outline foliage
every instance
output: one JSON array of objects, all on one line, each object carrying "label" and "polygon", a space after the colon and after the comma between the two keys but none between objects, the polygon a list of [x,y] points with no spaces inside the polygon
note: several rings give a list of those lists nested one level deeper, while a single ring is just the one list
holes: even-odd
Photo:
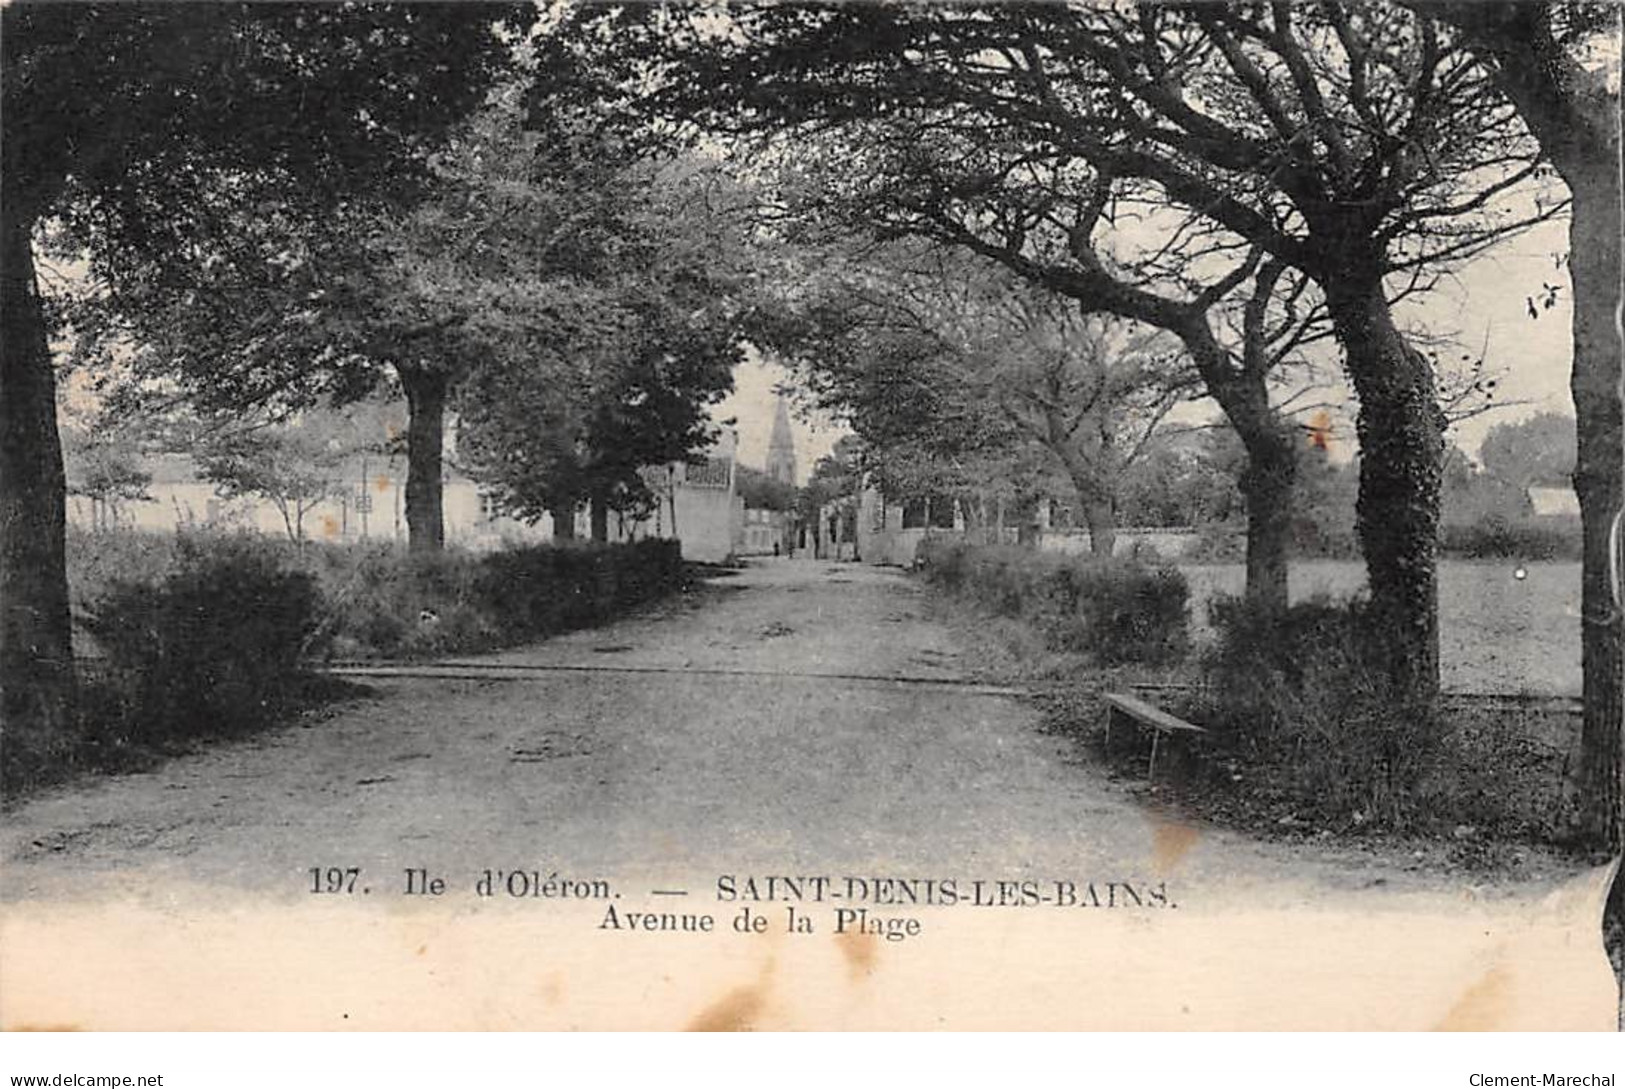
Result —
[{"label": "foliage", "polygon": [[1124,474],[1119,511],[1124,525],[1147,527],[1205,526],[1241,517],[1245,508],[1236,483],[1246,456],[1233,429],[1220,423],[1195,432],[1182,433],[1177,429],[1157,437],[1140,460]]},{"label": "foliage", "polygon": [[251,7],[99,5],[69,11],[42,4],[7,16],[8,43],[40,61],[25,66],[35,77],[7,90],[11,111],[25,111],[36,123],[17,126],[20,174],[29,213],[52,218],[52,245],[71,259],[87,258],[94,295],[66,311],[80,351],[111,351],[133,339],[139,368],[188,384],[199,396],[229,408],[262,404],[355,368],[355,342],[324,317],[330,302],[348,296],[341,255],[386,273],[394,268],[375,240],[378,225],[412,221],[412,208],[443,188],[436,154],[448,130],[477,107],[513,60],[500,26],[521,27],[527,18],[520,6],[367,4]]},{"label": "foliage", "polygon": [[[811,178],[786,195],[885,237],[920,237],[969,250],[1081,305],[1160,327],[1179,335],[1206,384],[1257,454],[1279,437],[1267,397],[1268,360],[1280,357],[1266,335],[1220,343],[1211,323],[1215,308],[1250,279],[1255,291],[1229,319],[1255,331],[1278,309],[1322,304],[1358,397],[1362,463],[1358,524],[1376,603],[1395,620],[1390,666],[1419,690],[1437,688],[1436,544],[1443,421],[1432,364],[1391,321],[1394,295],[1424,290],[1452,266],[1526,226],[1558,214],[1565,200],[1538,174],[1540,151],[1477,57],[1428,22],[1393,4],[1262,5],[866,5],[737,7],[720,18],[704,7],[575,8],[549,43],[549,69],[644,120],[683,123],[795,158]],[[1263,465],[1255,495],[1266,499],[1280,467]],[[1284,352],[1303,341],[1307,326],[1287,320]]]},{"label": "foliage", "polygon": [[66,729],[48,732],[7,726],[0,743],[0,786],[9,797],[81,771],[117,772],[139,767],[197,741],[270,727],[316,699],[345,694],[343,685],[310,676],[305,669],[323,654],[406,657],[482,650],[607,621],[687,585],[688,574],[675,541],[646,540],[629,545],[515,548],[479,557],[460,551],[416,555],[388,545],[313,545],[298,551],[286,540],[203,532],[172,535],[122,533],[69,534],[69,557],[82,625],[105,657],[91,661],[77,719]]},{"label": "foliage", "polygon": [[[1295,604],[1284,612],[1259,610],[1236,598],[1213,600],[1210,611],[1219,638],[1202,659],[1205,701],[1191,713],[1213,733],[1205,758],[1227,784],[1239,778],[1256,800],[1268,798],[1294,823],[1371,831],[1452,831],[1463,826],[1513,836],[1551,838],[1560,823],[1555,816],[1561,776],[1533,747],[1525,728],[1489,713],[1444,712],[1432,705],[1407,704],[1371,651],[1373,615],[1363,600],[1334,601],[1322,598]],[[1519,780],[1532,767],[1537,783]]]},{"label": "foliage", "polygon": [[[93,4],[71,5],[11,4],[0,14],[0,98],[5,102],[5,134],[0,146],[0,269],[0,428],[9,438],[0,447],[0,581],[8,598],[0,638],[5,713],[62,725],[69,719],[74,689],[63,534],[65,504],[51,343],[61,317],[42,303],[34,249],[41,224],[61,229],[64,248],[114,295],[164,276],[166,260],[226,269],[244,246],[219,244],[245,219],[279,232],[284,220],[340,220],[351,207],[391,205],[411,200],[439,135],[484,98],[496,73],[512,62],[513,33],[535,20],[530,9],[428,4]],[[297,251],[271,247],[254,266],[262,271],[297,258]],[[251,292],[242,303],[258,312]]]},{"label": "foliage", "polygon": [[328,218],[266,217],[247,207],[220,237],[154,267],[136,285],[106,299],[112,330],[137,338],[136,376],[162,388],[176,381],[200,404],[229,411],[307,405],[323,394],[341,403],[397,383],[411,412],[407,519],[415,545],[433,547],[440,539],[438,488],[442,414],[449,403],[461,409],[467,461],[517,513],[532,517],[538,504],[521,486],[547,477],[549,489],[629,491],[628,506],[644,498],[635,470],[643,461],[678,458],[706,440],[703,406],[728,386],[733,325],[716,223],[702,222],[704,179],[638,161],[593,134],[580,117],[561,117],[547,134],[519,130],[511,85],[448,136],[412,204],[357,205]]},{"label": "foliage", "polygon": [[97,620],[103,602],[133,589],[156,594],[180,571],[201,568],[228,570],[240,565],[252,577],[263,568],[311,577],[319,594],[317,630],[307,647],[308,653],[356,657],[408,657],[489,649],[608,621],[630,609],[688,585],[678,542],[649,539],[627,544],[511,547],[482,555],[455,549],[414,555],[389,542],[367,542],[343,545],[313,542],[303,549],[268,538],[200,531],[179,535],[135,533],[70,534],[70,561],[76,600],[87,631],[97,640],[136,638]]},{"label": "foliage", "polygon": [[1581,558],[1583,546],[1581,527],[1578,518],[1539,518],[1528,516],[1510,518],[1497,514],[1489,514],[1474,522],[1445,522],[1442,528],[1440,547],[1443,554],[1469,559],[1513,559],[1527,561],[1577,560]]},{"label": "foliage", "polygon": [[67,562],[76,613],[82,613],[93,602],[103,597],[117,584],[161,582],[174,565],[177,546],[177,535],[125,530],[111,533],[87,532],[75,526],[69,526],[66,539]]},{"label": "foliage", "polygon": [[845,417],[870,450],[873,481],[891,497],[937,494],[1027,499],[1041,488],[1040,477],[1054,480],[1102,530],[1109,528],[1123,475],[1146,448],[1162,416],[1191,392],[1192,380],[1177,352],[1152,332],[1104,317],[1080,315],[1076,307],[988,263],[922,246],[869,247],[861,260],[825,260],[812,286],[797,285],[798,320],[780,353],[798,362],[821,405]]},{"label": "foliage", "polygon": [[319,430],[306,426],[276,426],[236,431],[215,437],[199,449],[199,467],[202,478],[215,484],[221,497],[259,496],[267,500],[280,512],[289,540],[304,541],[304,515],[341,489],[340,475],[345,457],[352,452]]},{"label": "foliage", "polygon": [[594,209],[601,238],[589,309],[557,323],[550,340],[524,340],[522,353],[509,350],[471,376],[460,400],[466,467],[521,517],[536,521],[546,512],[571,513],[587,496],[614,509],[637,510],[651,499],[639,469],[685,458],[714,439],[706,409],[732,390],[732,369],[741,359],[744,314],[753,304],[751,256],[729,208],[739,197],[707,171],[688,164],[632,163],[603,177],[577,202]]},{"label": "foliage", "polygon": [[1574,416],[1545,411],[1522,421],[1498,424],[1489,430],[1480,448],[1479,456],[1486,474],[1508,487],[1522,491],[1533,485],[1566,486],[1571,484],[1575,465],[1576,428]]},{"label": "foliage", "polygon": [[951,536],[926,536],[918,553],[925,576],[930,582],[952,592],[968,596],[999,615],[1020,617],[1039,628],[1054,647],[1086,652],[1103,662],[1170,662],[1182,656],[1188,647],[1187,584],[1177,569],[1126,557],[1081,557],[1044,553],[1018,547],[971,545]]},{"label": "foliage", "polygon": [[[1170,198],[1292,263],[1316,264],[1291,232],[1315,230],[1329,221],[1316,213],[1363,194],[1372,236],[1409,238],[1431,256],[1502,233],[1507,225],[1481,213],[1507,179],[1528,180],[1534,152],[1473,58],[1396,7],[1333,4],[1317,9],[1034,7],[987,9],[946,6],[738,6],[722,21],[702,6],[573,9],[541,45],[546,75],[538,101],[585,93],[631,123],[688,122],[723,138],[790,135],[804,144],[832,130],[829,189],[816,199],[895,234],[926,234],[988,253],[1065,291],[1114,266],[1141,275],[1189,273],[1185,260],[1219,240],[1196,229],[1160,254],[1101,253],[1094,269],[1074,233],[1104,211],[1104,188],[1140,210]],[[1423,130],[1436,138],[1427,158],[1418,162],[1405,137]],[[817,195],[821,186],[809,183],[791,197]],[[1483,203],[1457,206],[1483,188]],[[1303,220],[1288,224],[1287,207],[1301,211]],[[1162,249],[1161,231],[1146,248]]]},{"label": "foliage", "polygon": [[1299,801],[1324,816],[1359,822],[1370,820],[1392,827],[1415,817],[1415,790],[1439,742],[1432,708],[1406,705],[1379,661],[1370,656],[1372,620],[1363,602],[1334,603],[1326,599],[1296,604],[1284,612],[1255,610],[1237,599],[1215,599],[1211,614],[1218,636],[1217,645],[1202,661],[1213,704],[1205,722],[1220,745],[1245,751],[1251,761],[1290,764]]},{"label": "foliage", "polygon": [[334,653],[349,657],[411,657],[485,650],[609,621],[631,609],[682,587],[686,577],[676,541],[646,540],[628,544],[512,547],[480,556],[456,550],[410,554],[389,546],[324,546],[309,550],[325,592],[324,629],[332,634]]},{"label": "foliage", "polygon": [[492,603],[507,638],[530,639],[600,623],[682,587],[686,579],[678,541],[647,539],[626,544],[588,547],[510,549],[484,558],[480,580],[483,592]]},{"label": "foliage", "polygon": [[746,509],[762,509],[776,511],[790,511],[796,509],[798,501],[798,489],[793,485],[746,466],[737,466],[736,471],[736,492],[743,498]]},{"label": "foliage", "polygon": [[95,434],[65,428],[62,433],[68,494],[85,497],[91,503],[94,523],[99,530],[117,526],[122,505],[127,502],[151,500],[147,490],[153,477],[143,466],[139,448],[130,436],[117,431]]},{"label": "foliage", "polygon": [[273,719],[301,674],[304,657],[312,651],[320,612],[320,596],[313,576],[290,568],[279,551],[256,537],[196,537],[184,534],[177,542],[173,567],[159,582],[116,582],[89,606],[84,623],[103,651],[125,697],[128,726],[142,735],[177,738],[251,730]]},{"label": "foliage", "polygon": [[[247,197],[256,181],[326,182],[319,195],[328,196],[344,187],[390,182],[384,167],[417,157],[422,139],[481,99],[493,68],[508,58],[495,24],[520,11],[488,6],[372,4],[344,8],[313,4],[258,8],[103,4],[68,10],[45,4],[7,13],[7,100],[39,122],[15,128],[22,186],[69,181],[61,196],[80,213],[103,217],[110,233],[141,246],[181,241],[199,195],[192,188],[203,171],[233,172]],[[191,163],[191,175],[154,168]]]},{"label": "foliage", "polygon": [[841,500],[856,500],[862,488],[871,456],[863,440],[858,435],[845,435],[837,441],[829,454],[821,457],[813,467],[806,485],[798,491],[798,515],[805,524],[817,526],[820,508]]}]

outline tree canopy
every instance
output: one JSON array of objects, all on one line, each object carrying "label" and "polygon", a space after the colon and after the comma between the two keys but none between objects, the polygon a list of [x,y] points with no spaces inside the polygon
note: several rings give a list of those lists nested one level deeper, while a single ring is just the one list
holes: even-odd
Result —
[{"label": "tree canopy", "polygon": [[47,219],[65,227],[97,276],[117,291],[158,260],[223,233],[238,210],[251,207],[269,223],[281,215],[331,216],[353,201],[393,202],[409,198],[426,173],[427,155],[447,128],[473,109],[513,58],[513,31],[531,24],[529,8],[448,5],[27,4],[8,5],[0,17],[0,104],[6,128],[0,158],[0,593],[8,603],[0,633],[0,674],[5,675],[4,714],[34,725],[62,724],[74,690],[64,555],[65,489],[48,321],[35,278],[34,232]]},{"label": "tree canopy", "polygon": [[[1362,480],[1359,523],[1375,607],[1395,634],[1391,664],[1396,685],[1425,700],[1437,689],[1436,549],[1444,420],[1431,361],[1409,343],[1391,313],[1395,277],[1425,279],[1558,209],[1563,196],[1542,191],[1538,145],[1472,53],[1433,23],[1393,4],[1008,7],[739,4],[722,12],[686,6],[575,9],[548,44],[550,72],[634,117],[696,128],[767,154],[825,154],[812,183],[793,194],[886,234],[915,234],[965,247],[1080,302],[1181,333],[1214,396],[1266,446],[1280,446],[1278,430],[1258,408],[1256,387],[1236,389],[1229,380],[1239,355],[1211,344],[1207,310],[1263,269],[1294,269],[1316,285],[1358,396]],[[1259,483],[1285,470],[1278,456],[1252,476]]]}]

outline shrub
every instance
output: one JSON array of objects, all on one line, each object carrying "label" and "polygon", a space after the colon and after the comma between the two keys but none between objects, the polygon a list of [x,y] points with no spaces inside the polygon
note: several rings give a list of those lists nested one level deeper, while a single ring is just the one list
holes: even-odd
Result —
[{"label": "shrub", "polygon": [[678,541],[648,539],[623,545],[510,548],[484,557],[478,579],[483,597],[489,601],[503,632],[514,639],[533,638],[586,626],[611,618],[615,613],[648,602],[680,586],[685,578]]},{"label": "shrub", "polygon": [[1384,642],[1365,601],[1316,599],[1275,614],[1234,598],[1219,598],[1212,603],[1212,617],[1219,639],[1202,663],[1211,704],[1208,723],[1221,745],[1240,750],[1253,764],[1267,769],[1269,779],[1299,811],[1330,819],[1389,828],[1408,826],[1424,813],[1417,789],[1442,757],[1442,732],[1435,707],[1408,705],[1393,686],[1378,657]]},{"label": "shrub", "polygon": [[82,629],[98,646],[84,648],[78,719],[63,731],[7,726],[0,744],[0,788],[9,797],[82,771],[117,771],[143,765],[191,739],[250,731],[271,724],[295,703],[321,697],[301,666],[332,647],[344,653],[401,656],[474,650],[536,638],[605,620],[682,586],[688,576],[677,542],[649,540],[626,545],[510,548],[484,557],[454,550],[418,556],[387,543],[297,546],[275,538],[202,532],[174,536],[123,532],[89,534],[69,532],[70,575]]},{"label": "shrub", "polygon": [[686,576],[677,541],[646,540],[635,543],[515,546],[482,556],[453,550],[417,556],[392,547],[337,551],[324,562],[323,578],[335,651],[344,655],[406,657],[478,651],[601,623],[679,587]]},{"label": "shrub", "polygon": [[76,604],[82,607],[100,598],[115,583],[152,583],[161,580],[174,566],[177,547],[176,535],[168,533],[153,533],[125,530],[96,532],[69,525],[66,535],[66,560],[70,584]]},{"label": "shrub", "polygon": [[1089,653],[1103,662],[1161,662],[1180,657],[1188,647],[1187,582],[1175,568],[1130,557],[1069,556],[1010,546],[975,546],[947,538],[926,537],[918,554],[926,579],[943,588],[969,597],[996,614],[1022,618],[1041,630],[1053,647]]},{"label": "shrub", "polygon": [[108,670],[124,700],[124,717],[136,735],[159,738],[239,732],[265,724],[283,707],[317,631],[321,603],[313,576],[287,567],[280,551],[255,538],[189,534],[177,538],[173,569],[158,582],[115,581],[91,604],[84,623],[105,653]]},{"label": "shrub", "polygon": [[1578,518],[1538,518],[1531,516],[1510,517],[1493,513],[1471,522],[1450,522],[1442,525],[1440,547],[1445,554],[1471,559],[1510,559],[1530,561],[1557,560],[1579,560],[1583,542]]},{"label": "shrub", "polygon": [[502,643],[501,632],[484,601],[478,579],[478,557],[456,550],[415,554],[390,544],[330,548],[320,564],[325,603],[324,629],[332,633],[334,652],[350,656],[411,657],[485,649]]},{"label": "shrub", "polygon": [[1246,552],[1245,528],[1230,522],[1209,522],[1198,525],[1196,540],[1183,557],[1186,562],[1194,564],[1227,564],[1244,562]]}]

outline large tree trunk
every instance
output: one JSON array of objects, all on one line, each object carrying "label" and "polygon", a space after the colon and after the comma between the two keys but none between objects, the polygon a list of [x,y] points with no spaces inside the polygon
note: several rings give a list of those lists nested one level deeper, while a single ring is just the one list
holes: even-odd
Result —
[{"label": "large tree trunk", "polygon": [[[1439,15],[1463,31],[1474,50],[1494,60],[1496,78],[1571,190],[1570,268],[1574,290],[1572,394],[1577,414],[1576,488],[1583,526],[1582,639],[1584,713],[1579,770],[1581,833],[1615,853],[1625,848],[1625,807],[1621,801],[1622,691],[1625,651],[1619,607],[1610,591],[1610,529],[1621,508],[1621,463],[1625,456],[1621,427],[1622,344],[1615,321],[1621,297],[1620,120],[1618,91],[1609,89],[1605,70],[1587,70],[1553,31],[1550,4],[1413,2],[1413,7]],[[1625,878],[1615,882],[1608,906],[1617,926],[1625,931]],[[1616,9],[1610,18],[1613,46],[1617,51],[1622,18]]]},{"label": "large tree trunk", "polygon": [[65,730],[72,716],[75,690],[65,552],[66,484],[56,412],[54,371],[42,305],[37,293],[31,239],[33,218],[8,191],[0,216],[0,411],[0,657],[0,720],[7,729]]},{"label": "large tree trunk", "polygon": [[1117,522],[1116,497],[1111,488],[1103,484],[1102,475],[1079,452],[1063,439],[1051,448],[1063,464],[1074,487],[1081,517],[1090,537],[1090,553],[1097,557],[1109,557],[1115,553]]},{"label": "large tree trunk", "polygon": [[1117,535],[1117,517],[1114,503],[1108,499],[1080,496],[1081,514],[1090,537],[1090,551],[1094,557],[1109,557],[1114,554]]},{"label": "large tree trunk", "polygon": [[1578,443],[1574,481],[1580,506],[1583,533],[1582,616],[1583,717],[1579,773],[1581,830],[1587,839],[1616,852],[1622,848],[1622,700],[1625,696],[1625,624],[1610,585],[1612,527],[1621,510],[1625,450],[1621,407],[1622,345],[1614,319],[1622,291],[1619,243],[1622,227],[1617,166],[1611,162],[1565,173],[1573,196],[1569,259],[1575,295],[1572,329],[1574,351],[1571,390],[1576,410]]},{"label": "large tree trunk", "polygon": [[[1436,12],[1466,32],[1473,49],[1494,59],[1497,80],[1568,185],[1573,199],[1570,238],[1571,275],[1574,290],[1572,394],[1577,416],[1576,492],[1580,502],[1583,534],[1582,613],[1583,722],[1578,776],[1580,834],[1615,853],[1625,849],[1625,807],[1622,803],[1622,676],[1625,653],[1620,606],[1610,591],[1610,565],[1622,562],[1607,538],[1621,507],[1621,405],[1622,345],[1616,323],[1621,294],[1620,119],[1618,90],[1610,90],[1604,70],[1586,70],[1553,32],[1547,4],[1415,3],[1415,7]],[[1619,944],[1625,937],[1625,874],[1618,874],[1607,897],[1604,937],[1616,966],[1621,963]],[[1612,18],[1612,44],[1617,54],[1623,19],[1616,9]]]},{"label": "large tree trunk", "polygon": [[1041,528],[1038,504],[1043,501],[1024,497],[1018,503],[1017,544],[1022,547],[1037,548],[1041,534]]},{"label": "large tree trunk", "polygon": [[598,543],[608,543],[608,520],[609,509],[607,497],[599,490],[590,497],[590,523],[591,539]]},{"label": "large tree trunk", "polygon": [[1352,280],[1324,284],[1330,314],[1359,400],[1357,427],[1360,449],[1360,478],[1356,512],[1380,646],[1372,646],[1393,684],[1395,696],[1409,705],[1431,704],[1439,689],[1439,667],[1436,567],[1442,472],[1444,420],[1429,362],[1406,341],[1394,322],[1378,277],[1355,276]]},{"label": "large tree trunk", "polygon": [[440,551],[444,544],[442,457],[445,406],[449,382],[447,374],[434,369],[402,366],[398,370],[409,405],[408,438],[408,473],[405,494],[405,510],[410,551],[416,553]]},{"label": "large tree trunk", "polygon": [[1245,368],[1234,370],[1231,354],[1213,337],[1206,313],[1192,309],[1175,329],[1197,366],[1207,390],[1220,406],[1247,451],[1247,463],[1237,483],[1246,503],[1247,525],[1245,598],[1256,607],[1277,613],[1289,605],[1288,583],[1293,495],[1295,491],[1299,450],[1293,428],[1271,407],[1267,379],[1269,366],[1262,356],[1267,346],[1261,341],[1244,346]]},{"label": "large tree trunk", "polygon": [[1277,417],[1271,425],[1254,421],[1241,436],[1249,457],[1239,483],[1245,501],[1247,516],[1246,573],[1245,597],[1252,605],[1275,613],[1285,610],[1289,603],[1289,566],[1293,499],[1299,455],[1292,431]]}]

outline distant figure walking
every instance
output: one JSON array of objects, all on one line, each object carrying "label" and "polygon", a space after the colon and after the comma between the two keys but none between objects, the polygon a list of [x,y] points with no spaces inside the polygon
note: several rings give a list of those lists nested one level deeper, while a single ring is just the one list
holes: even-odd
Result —
[{"label": "distant figure walking", "polygon": [[781,556],[781,542],[775,541],[773,545],[773,553],[776,559]]}]

